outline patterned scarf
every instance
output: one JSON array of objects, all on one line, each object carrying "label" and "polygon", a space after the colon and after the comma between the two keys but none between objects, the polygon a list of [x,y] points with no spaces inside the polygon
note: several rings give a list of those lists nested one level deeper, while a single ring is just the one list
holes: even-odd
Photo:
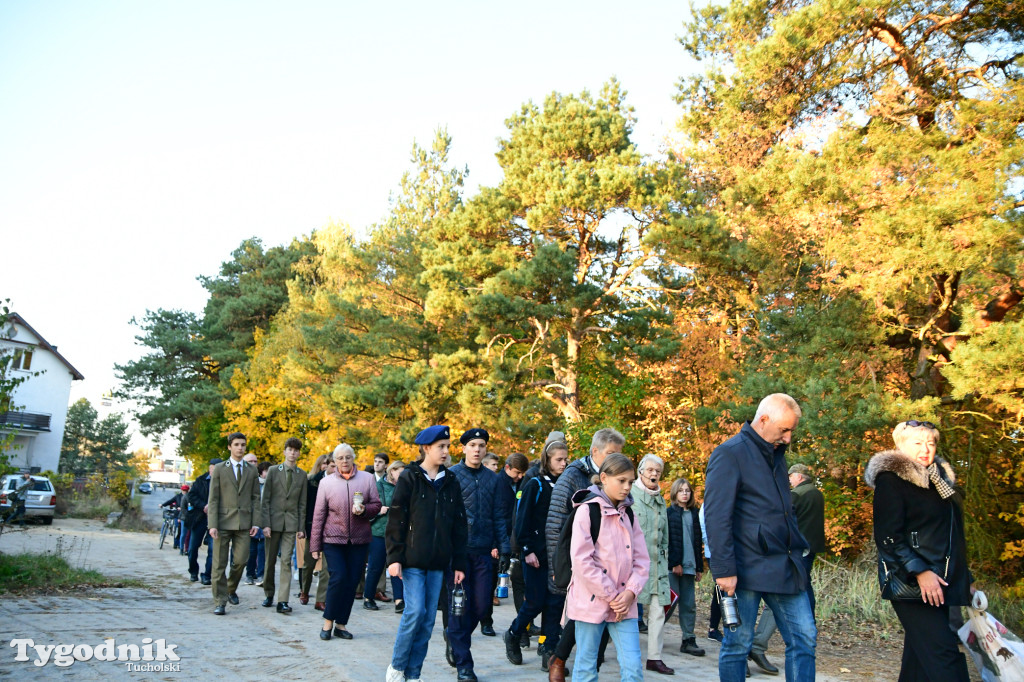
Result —
[{"label": "patterned scarf", "polygon": [[927,471],[929,479],[944,500],[953,497],[958,492],[940,475],[938,464],[934,461],[927,467]]}]

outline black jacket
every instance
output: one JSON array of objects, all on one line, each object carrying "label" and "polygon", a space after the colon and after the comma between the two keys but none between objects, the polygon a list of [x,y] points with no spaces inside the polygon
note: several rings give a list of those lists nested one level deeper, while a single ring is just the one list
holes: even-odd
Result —
[{"label": "black jacket", "polygon": [[[879,556],[879,576],[880,586],[884,579],[883,560],[891,570],[896,567],[907,582],[916,582],[913,578],[920,572],[931,570],[941,577],[945,574],[948,585],[944,589],[946,605],[960,606],[969,604],[971,599],[969,588],[973,579],[967,564],[961,505],[951,499],[943,499],[928,478],[925,467],[896,451],[885,451],[872,457],[865,472],[865,482],[875,490],[873,503],[874,515],[874,536]],[[955,484],[955,474],[946,461],[936,458],[944,478],[951,484]],[[948,574],[945,565],[947,552],[951,552]]]},{"label": "black jacket", "polygon": [[[676,566],[682,566],[684,555],[683,548],[684,532],[682,524],[684,510],[676,504],[671,504],[667,510],[669,539],[668,554],[668,566],[670,571]],[[692,526],[692,540],[696,570],[702,574],[704,570],[704,555],[703,542],[699,518],[699,507],[695,507],[690,510]]]},{"label": "black jacket", "polygon": [[210,485],[210,475],[207,473],[197,478],[194,482],[187,494],[187,500],[190,508],[186,515],[185,524],[192,530],[199,529],[199,532],[204,532],[207,528],[207,515],[203,508],[208,504]]},{"label": "black jacket", "polygon": [[494,549],[498,549],[500,554],[510,554],[507,506],[511,504],[510,496],[505,494],[505,484],[500,480],[501,474],[496,474],[486,467],[471,468],[460,462],[447,471],[457,478],[461,488],[468,526],[468,549],[471,554],[489,554]]},{"label": "black jacket", "polygon": [[[547,557],[550,562],[554,557],[560,532],[565,519],[573,510],[572,497],[577,491],[589,488],[592,484],[591,477],[597,473],[588,454],[588,456],[570,463],[559,477],[552,491],[547,521],[545,525],[545,540],[547,548]],[[549,577],[549,590],[555,593],[565,594],[566,590],[555,587],[551,574]]]},{"label": "black jacket", "polygon": [[306,508],[305,529],[306,539],[310,538],[312,531],[312,525],[315,509],[315,501],[317,497],[319,483],[320,483],[326,474],[326,470],[318,472],[311,477],[307,479],[307,501]]},{"label": "black jacket", "polygon": [[814,554],[820,554],[826,551],[824,527],[824,496],[814,485],[812,481],[805,481],[793,488],[791,494],[793,501],[793,505],[800,531],[808,543],[810,552]]},{"label": "black jacket", "polygon": [[523,558],[532,553],[536,555],[542,567],[547,564],[547,553],[545,532],[553,488],[556,478],[546,475],[538,475],[527,482],[520,494],[515,517],[515,542],[520,549]]},{"label": "black jacket", "polygon": [[388,565],[397,562],[403,566],[428,570],[466,570],[468,526],[462,492],[458,479],[442,466],[445,474],[437,486],[429,480],[419,463],[414,462],[405,469],[398,480],[389,510],[385,538]]},{"label": "black jacket", "polygon": [[796,594],[807,589],[808,577],[801,557],[808,546],[798,527],[793,510],[784,446],[775,446],[762,438],[747,422],[738,434],[716,448],[709,459],[705,484],[704,513],[708,542],[711,548],[710,568],[715,578],[737,576],[739,589],[782,594]]}]

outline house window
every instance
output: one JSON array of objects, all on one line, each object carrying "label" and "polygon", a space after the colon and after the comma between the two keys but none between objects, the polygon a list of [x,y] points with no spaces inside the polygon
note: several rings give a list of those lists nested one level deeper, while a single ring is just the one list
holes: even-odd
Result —
[{"label": "house window", "polygon": [[31,369],[31,365],[33,352],[29,350],[15,350],[11,364],[11,369],[28,371]]}]

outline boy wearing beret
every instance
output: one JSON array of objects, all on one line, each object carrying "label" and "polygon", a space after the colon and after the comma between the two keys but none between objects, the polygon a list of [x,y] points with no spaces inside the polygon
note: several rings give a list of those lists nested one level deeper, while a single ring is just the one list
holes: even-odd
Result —
[{"label": "boy wearing beret", "polygon": [[445,571],[450,567],[454,570],[454,583],[462,583],[466,568],[467,521],[459,481],[443,465],[450,446],[450,433],[447,426],[439,425],[421,431],[414,441],[419,447],[420,459],[410,464],[398,479],[389,511],[385,542],[389,575],[403,579],[405,604],[398,630],[391,663],[387,669],[386,680],[390,682],[419,679],[427,651]]},{"label": "boy wearing beret", "polygon": [[467,554],[467,566],[464,586],[467,598],[466,608],[461,616],[449,618],[448,639],[460,682],[472,682],[476,680],[473,657],[470,650],[472,633],[486,615],[490,606],[494,589],[492,562],[502,556],[510,555],[510,543],[507,531],[508,497],[502,489],[503,484],[498,475],[482,465],[490,435],[483,428],[474,428],[465,432],[460,439],[463,449],[463,461],[451,468],[451,472],[459,481],[468,523]]}]

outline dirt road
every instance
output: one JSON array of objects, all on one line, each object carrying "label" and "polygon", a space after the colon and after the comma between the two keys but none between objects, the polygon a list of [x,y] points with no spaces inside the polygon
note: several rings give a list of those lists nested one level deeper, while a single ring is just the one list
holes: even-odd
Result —
[{"label": "dirt road", "polygon": [[[96,569],[111,577],[129,577],[144,580],[148,588],[110,589],[68,595],[12,598],[0,600],[0,679],[33,680],[73,677],[77,680],[163,679],[240,680],[280,678],[298,680],[319,678],[360,682],[383,679],[400,616],[387,603],[377,612],[364,611],[357,603],[349,627],[356,639],[322,641],[316,636],[322,622],[320,613],[292,598],[293,613],[285,616],[261,607],[262,587],[240,585],[238,593],[242,603],[229,607],[227,616],[214,616],[211,589],[188,581],[185,559],[167,545],[159,551],[156,534],[113,531],[97,521],[57,520],[53,526],[30,526],[28,532],[5,534],[0,539],[0,552],[59,551],[75,566]],[[35,666],[36,653],[25,643],[27,661],[17,661],[18,646],[9,644],[16,639],[32,639],[34,644],[102,645],[106,638],[142,647],[161,638],[181,660],[166,662],[173,669],[130,671],[125,662],[92,659],[57,668],[52,659],[43,666]],[[477,673],[482,681],[546,680],[534,648],[524,652],[524,666],[507,663],[501,638],[482,637],[478,632],[472,640]],[[699,643],[709,651],[703,659],[678,654],[680,632],[677,623],[666,626],[664,661],[678,672],[668,679],[649,672],[647,678],[694,682],[717,679],[717,643],[701,638]],[[456,672],[445,663],[439,616],[423,673],[423,680],[453,680]],[[895,674],[877,675],[851,660],[848,673],[835,676],[819,675],[818,680],[878,680],[895,678]],[[506,628],[514,616],[510,598],[495,610],[495,629]],[[618,667],[611,659],[602,670],[601,679],[618,679]],[[641,636],[642,651],[646,651],[646,635]],[[770,679],[755,672],[751,679]],[[781,652],[773,658],[781,666]]]}]

